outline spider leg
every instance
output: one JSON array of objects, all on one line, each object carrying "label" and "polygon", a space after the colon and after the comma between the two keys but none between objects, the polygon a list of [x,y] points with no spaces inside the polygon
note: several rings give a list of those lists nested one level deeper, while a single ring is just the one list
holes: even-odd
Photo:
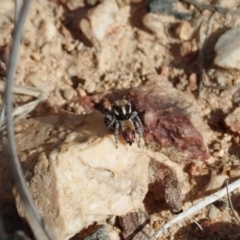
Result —
[{"label": "spider leg", "polygon": [[115,124],[116,120],[116,118],[114,116],[110,115],[106,115],[105,118],[106,119],[110,121],[111,122],[107,125],[107,121],[105,121],[107,126],[107,131],[108,130],[112,128],[111,127]]},{"label": "spider leg", "polygon": [[136,126],[136,129],[139,136],[138,147],[140,147],[140,143],[141,139],[143,136],[143,126],[141,121],[139,117],[138,118],[138,113],[135,111],[134,111],[131,116],[132,117],[130,117]]},{"label": "spider leg", "polygon": [[134,110],[131,114],[130,118],[128,118],[132,120],[138,116],[138,113],[135,111]]},{"label": "spider leg", "polygon": [[114,133],[115,139],[116,148],[118,148],[118,136],[120,124],[119,122],[115,120],[115,129]]},{"label": "spider leg", "polygon": [[140,147],[140,142],[143,134],[142,133],[142,127],[137,120],[135,123],[137,132],[139,136],[138,147]]}]

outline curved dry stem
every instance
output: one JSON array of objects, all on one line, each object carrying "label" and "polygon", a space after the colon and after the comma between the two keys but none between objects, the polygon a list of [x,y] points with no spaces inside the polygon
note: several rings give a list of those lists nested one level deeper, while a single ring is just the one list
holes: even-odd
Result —
[{"label": "curved dry stem", "polygon": [[[152,240],[156,240],[163,232],[174,224],[192,215],[197,213],[197,212],[205,207],[210,204],[216,201],[221,198],[227,194],[227,189],[225,188],[224,188],[213,194],[204,198],[199,202],[188,209],[184,211],[172,219],[167,223],[156,231],[156,233],[149,239]],[[228,192],[231,192],[237,188],[240,187],[240,179],[227,186],[228,187]]]},{"label": "curved dry stem", "polygon": [[30,0],[25,0],[22,7],[17,23],[14,29],[13,42],[11,48],[10,56],[7,73],[6,86],[5,92],[6,108],[7,133],[8,137],[9,149],[9,157],[6,162],[9,172],[14,184],[16,187],[22,201],[23,207],[25,212],[26,218],[36,238],[40,240],[45,239],[53,239],[52,235],[48,229],[41,218],[34,204],[31,196],[28,190],[22,171],[20,163],[18,158],[17,153],[16,145],[14,137],[13,119],[12,112],[12,103],[14,79],[17,62],[19,46],[20,46],[21,38],[26,17],[30,4]]}]

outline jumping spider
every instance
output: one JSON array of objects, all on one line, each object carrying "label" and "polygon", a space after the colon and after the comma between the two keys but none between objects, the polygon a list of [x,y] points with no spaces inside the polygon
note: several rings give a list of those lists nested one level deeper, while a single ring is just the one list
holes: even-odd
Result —
[{"label": "jumping spider", "polygon": [[112,105],[112,109],[111,113],[107,113],[105,116],[105,121],[108,130],[113,129],[114,129],[114,133],[116,145],[116,149],[118,146],[118,139],[119,127],[122,132],[123,136],[123,137],[128,144],[131,146],[135,139],[135,131],[138,133],[139,137],[138,145],[140,148],[140,141],[143,135],[143,126],[141,121],[136,111],[133,111],[131,103],[129,101],[122,99],[124,100],[116,100]]}]

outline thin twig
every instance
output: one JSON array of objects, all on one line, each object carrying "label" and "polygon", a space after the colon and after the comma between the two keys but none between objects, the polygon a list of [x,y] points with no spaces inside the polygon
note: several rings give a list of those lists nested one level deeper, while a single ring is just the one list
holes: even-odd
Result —
[{"label": "thin twig", "polygon": [[[16,23],[17,23],[19,17],[19,13],[21,8],[22,2],[21,0],[14,0],[14,28],[16,27]],[[5,94],[3,94],[2,107],[1,105],[0,114],[0,129],[1,131],[2,127],[3,124],[6,111],[6,105]]]},{"label": "thin twig", "polygon": [[[176,216],[163,226],[159,229],[156,232],[150,239],[151,240],[156,240],[163,232],[174,224],[192,215],[197,213],[197,212],[205,207],[210,204],[216,201],[221,198],[227,194],[227,192],[226,188],[224,188],[215,193],[202,199],[202,200],[183,212]],[[238,179],[238,180],[229,185],[228,188],[229,192],[231,192],[237,188],[240,187],[240,179]]]},{"label": "thin twig", "polygon": [[20,163],[18,158],[15,140],[14,137],[13,119],[12,114],[12,99],[13,95],[12,91],[14,83],[14,79],[18,56],[18,52],[21,40],[23,29],[24,24],[26,17],[30,4],[30,0],[25,0],[22,7],[17,23],[14,29],[13,42],[11,48],[10,57],[7,72],[7,82],[5,91],[6,107],[7,131],[9,147],[9,157],[6,162],[10,175],[12,178],[13,182],[16,187],[22,201],[23,206],[25,213],[26,218],[35,236],[35,238],[40,240],[48,238],[49,239],[53,239],[52,235],[45,225],[38,212],[34,204],[31,196],[28,190],[22,171]]},{"label": "thin twig", "polygon": [[193,218],[193,221],[198,227],[202,232],[205,232],[201,225],[195,220]]},{"label": "thin twig", "polygon": [[228,186],[228,179],[226,179],[225,184],[226,182],[226,186],[228,199],[230,205],[231,211],[232,209],[233,214],[238,222],[240,223],[240,221],[239,217],[234,210],[232,202],[230,196]]},{"label": "thin twig", "polygon": [[18,20],[21,7],[22,3],[22,1],[20,0],[14,0],[14,26],[16,26]]}]

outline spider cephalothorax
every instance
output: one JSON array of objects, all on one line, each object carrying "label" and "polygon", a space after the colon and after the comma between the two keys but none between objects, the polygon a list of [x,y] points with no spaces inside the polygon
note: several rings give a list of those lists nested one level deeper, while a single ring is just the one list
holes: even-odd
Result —
[{"label": "spider cephalothorax", "polygon": [[111,112],[106,114],[105,118],[105,122],[107,126],[107,129],[114,129],[115,140],[116,142],[116,148],[118,145],[118,137],[119,129],[121,130],[124,138],[126,142],[131,146],[135,139],[135,131],[138,133],[139,137],[139,141],[138,143],[140,147],[140,139],[142,138],[143,132],[143,126],[141,121],[136,111],[133,111],[132,106],[130,102],[126,100],[116,100],[112,105],[112,110]]}]

